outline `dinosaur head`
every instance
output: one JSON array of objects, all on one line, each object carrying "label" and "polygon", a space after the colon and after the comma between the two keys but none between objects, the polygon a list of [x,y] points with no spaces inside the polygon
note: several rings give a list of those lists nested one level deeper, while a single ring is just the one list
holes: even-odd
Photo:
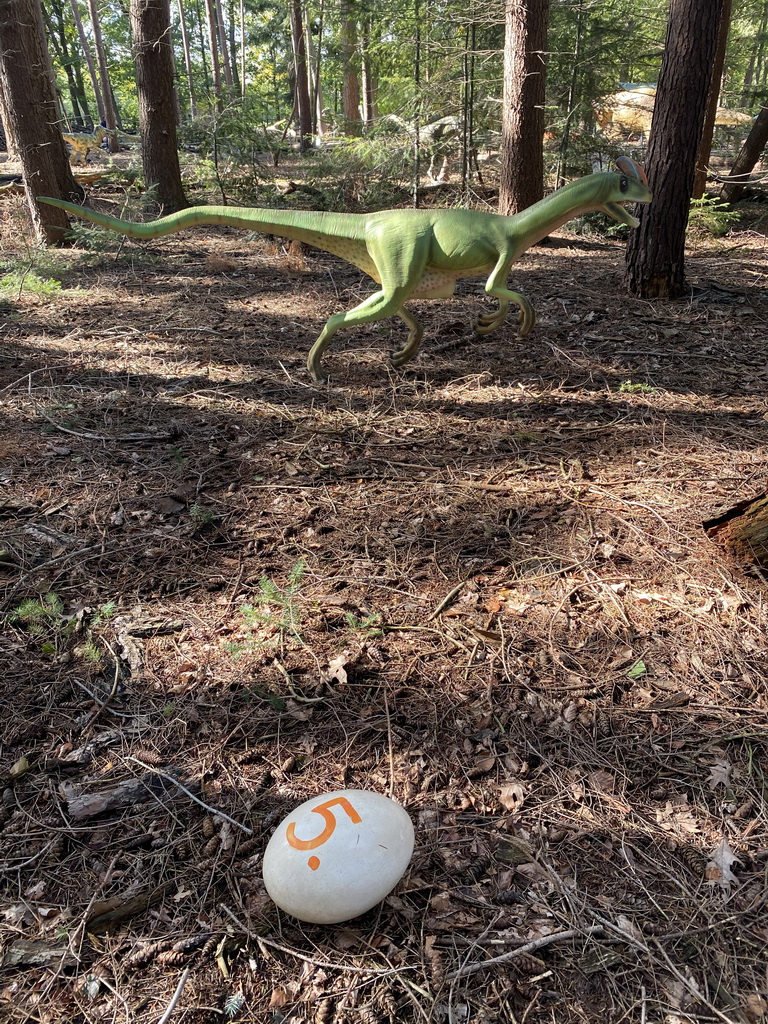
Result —
[{"label": "dinosaur head", "polygon": [[639,220],[628,211],[623,204],[627,202],[634,203],[649,203],[653,197],[643,167],[627,156],[619,156],[616,161],[619,172],[610,174],[610,194],[600,207],[606,214],[616,221],[634,228],[638,226]]}]

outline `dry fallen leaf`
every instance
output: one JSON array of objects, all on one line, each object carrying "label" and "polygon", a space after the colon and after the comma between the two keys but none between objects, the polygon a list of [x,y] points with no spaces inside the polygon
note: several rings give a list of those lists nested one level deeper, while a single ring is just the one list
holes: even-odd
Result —
[{"label": "dry fallen leaf", "polygon": [[768,1003],[764,997],[756,993],[751,993],[743,1001],[742,1006],[744,1013],[752,1024],[757,1024],[768,1015]]},{"label": "dry fallen leaf", "polygon": [[518,811],[522,806],[525,799],[525,788],[519,781],[513,780],[501,786],[498,794],[499,800],[502,805],[507,811],[514,812]]},{"label": "dry fallen leaf", "polygon": [[730,788],[730,778],[732,766],[728,760],[724,758],[717,758],[714,763],[710,768],[710,775],[708,781],[710,790],[714,790],[718,785],[722,785],[726,788]]},{"label": "dry fallen leaf", "polygon": [[347,683],[348,675],[345,667],[349,660],[349,651],[344,651],[329,662],[327,670],[321,673],[322,682],[327,683],[336,680],[342,687]]},{"label": "dry fallen leaf", "polygon": [[710,854],[710,858],[705,869],[705,878],[711,884],[718,884],[725,890],[729,890],[732,883],[738,883],[738,879],[731,870],[731,866],[735,863],[740,863],[738,858],[733,852],[726,838],[725,836]]},{"label": "dry fallen leaf", "polygon": [[608,772],[602,770],[598,770],[591,773],[588,777],[590,783],[594,790],[604,793],[614,793],[616,786],[616,782],[615,777]]}]

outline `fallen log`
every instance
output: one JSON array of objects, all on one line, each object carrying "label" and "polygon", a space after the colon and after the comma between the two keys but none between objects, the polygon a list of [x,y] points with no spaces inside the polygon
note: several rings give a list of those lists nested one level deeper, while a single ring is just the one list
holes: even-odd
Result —
[{"label": "fallen log", "polygon": [[711,539],[723,547],[739,561],[748,565],[768,568],[768,491],[756,497],[740,502],[722,515],[703,523],[704,530]]}]

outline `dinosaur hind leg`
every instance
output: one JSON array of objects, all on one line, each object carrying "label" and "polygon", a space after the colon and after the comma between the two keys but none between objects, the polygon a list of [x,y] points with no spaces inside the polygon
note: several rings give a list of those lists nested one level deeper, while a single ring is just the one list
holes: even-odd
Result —
[{"label": "dinosaur hind leg", "polygon": [[403,349],[396,353],[397,366],[413,357],[418,350],[422,328],[403,306],[408,297],[417,289],[423,277],[427,262],[430,240],[427,233],[411,235],[395,224],[388,229],[375,232],[366,241],[367,252],[375,266],[381,289],[350,310],[330,317],[320,335],[311,348],[307,363],[308,372],[317,382],[326,379],[321,367],[321,358],[336,332],[341,328],[376,321],[395,314],[399,315],[409,327],[409,336]]},{"label": "dinosaur hind leg", "polygon": [[[372,322],[398,313],[402,316],[401,306],[409,289],[395,289],[389,294],[383,289],[370,296],[358,305],[347,311],[330,317],[310,350],[307,362],[307,368],[314,381],[323,382],[327,377],[321,366],[321,357],[340,328]],[[406,348],[411,344],[410,336]]]}]

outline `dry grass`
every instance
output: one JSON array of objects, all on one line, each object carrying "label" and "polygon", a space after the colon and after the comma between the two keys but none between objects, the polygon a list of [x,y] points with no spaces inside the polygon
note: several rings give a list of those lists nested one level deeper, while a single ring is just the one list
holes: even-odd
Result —
[{"label": "dry grass", "polygon": [[[702,522],[766,487],[766,241],[748,231],[696,246],[689,259],[690,301],[647,305],[621,294],[622,245],[569,238],[526,255],[515,278],[540,313],[535,334],[519,343],[509,327],[484,342],[462,340],[481,293],[422,306],[428,329],[422,357],[403,374],[387,370],[381,324],[339,339],[327,356],[331,385],[312,387],[302,365],[324,318],[366,292],[367,284],[349,266],[314,252],[301,257],[232,232],[193,232],[70,271],[58,298],[22,293],[6,316],[0,362],[4,608],[0,930],[6,943],[0,1002],[8,1022],[155,1022],[167,1011],[179,1022],[484,1022],[761,1021],[766,1015],[767,729],[765,580],[730,562],[703,532]],[[305,926],[276,912],[261,884],[260,855],[278,820],[306,796],[344,786],[391,792],[411,813],[418,841],[410,870],[396,892],[366,916],[339,927]],[[19,212],[6,198],[3,253],[19,250]]]}]

